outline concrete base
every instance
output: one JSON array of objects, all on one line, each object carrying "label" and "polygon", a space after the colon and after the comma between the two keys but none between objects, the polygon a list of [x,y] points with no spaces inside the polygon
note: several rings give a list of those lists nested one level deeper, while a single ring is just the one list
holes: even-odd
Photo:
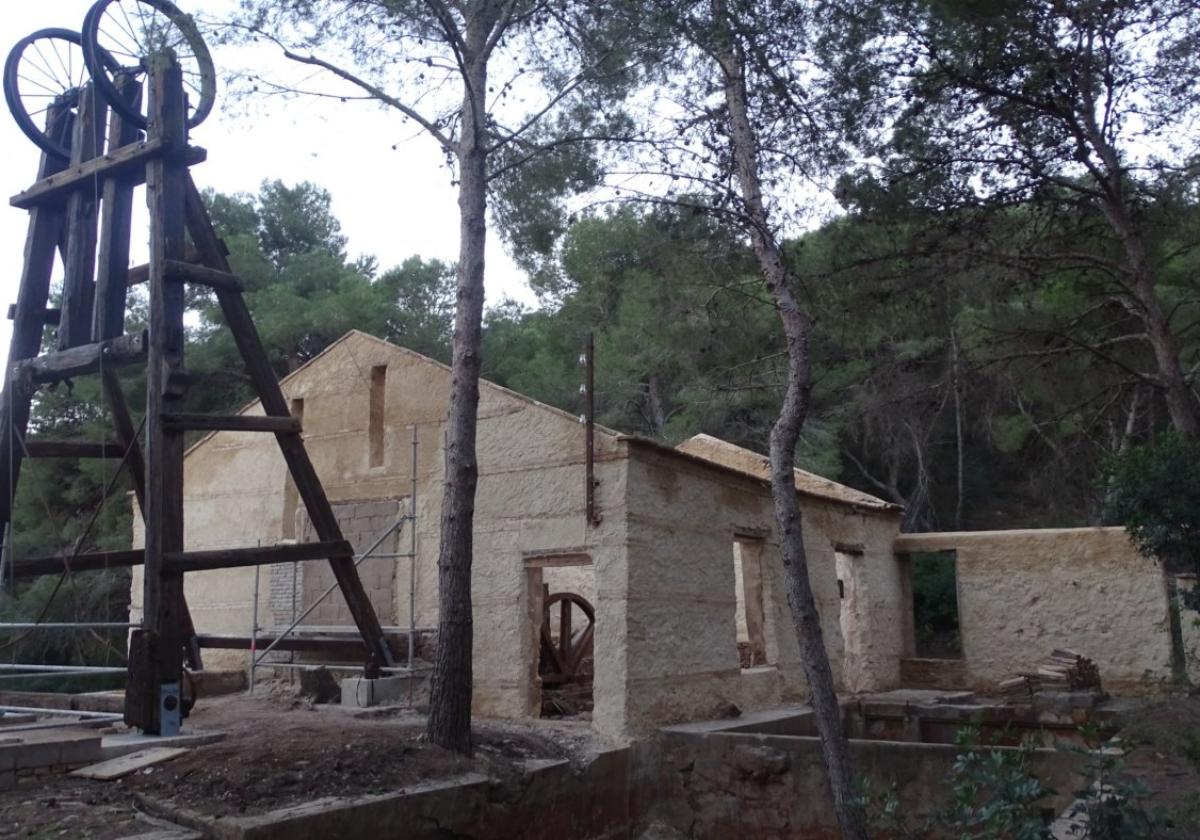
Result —
[{"label": "concrete base", "polygon": [[415,676],[402,675],[368,679],[354,676],[341,681],[341,705],[349,707],[364,708],[379,705],[392,705],[408,702],[410,696],[419,702],[423,678]]}]

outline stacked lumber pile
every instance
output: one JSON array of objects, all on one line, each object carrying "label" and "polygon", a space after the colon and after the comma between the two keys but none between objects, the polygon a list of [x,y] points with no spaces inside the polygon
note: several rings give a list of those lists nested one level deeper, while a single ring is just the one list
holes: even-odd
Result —
[{"label": "stacked lumber pile", "polygon": [[1064,692],[1091,691],[1098,692],[1102,690],[1099,670],[1092,660],[1076,652],[1063,649],[1055,649],[1047,658],[1037,663],[1029,670],[1020,672],[1017,676],[999,683],[999,689],[1007,702],[1028,702],[1041,691]]}]

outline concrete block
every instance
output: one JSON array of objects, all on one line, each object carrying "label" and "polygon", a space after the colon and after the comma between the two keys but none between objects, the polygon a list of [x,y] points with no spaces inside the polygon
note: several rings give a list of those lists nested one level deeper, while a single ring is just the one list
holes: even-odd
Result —
[{"label": "concrete block", "polygon": [[363,708],[378,705],[396,704],[404,702],[409,698],[410,690],[419,695],[422,677],[401,675],[369,679],[358,677],[345,678],[341,683],[341,702],[343,706]]},{"label": "concrete block", "polygon": [[65,741],[61,743],[58,763],[66,765],[81,765],[96,762],[101,759],[101,737],[97,735],[97,737],[84,740]]}]

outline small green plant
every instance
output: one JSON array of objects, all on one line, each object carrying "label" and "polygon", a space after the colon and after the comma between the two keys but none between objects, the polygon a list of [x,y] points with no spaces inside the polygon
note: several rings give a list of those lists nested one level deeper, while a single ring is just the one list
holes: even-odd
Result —
[{"label": "small green plant", "polygon": [[1080,837],[1090,840],[1151,840],[1159,836],[1159,831],[1167,822],[1166,815],[1158,810],[1150,810],[1147,803],[1151,792],[1144,782],[1125,773],[1124,751],[1117,742],[1106,742],[1098,727],[1089,722],[1079,728],[1085,746],[1067,745],[1061,748],[1085,756],[1081,773],[1089,785],[1075,793],[1082,806],[1075,809],[1074,814],[1079,817]]},{"label": "small green plant", "polygon": [[1180,748],[1181,754],[1192,763],[1195,768],[1200,772],[1200,730],[1191,729],[1185,732],[1183,736]]},{"label": "small green plant", "polygon": [[965,729],[958,733],[956,744],[963,750],[955,760],[952,779],[953,801],[943,821],[954,836],[974,838],[981,840],[1037,840],[1049,836],[1039,803],[1053,793],[1031,770],[1030,762],[1037,743],[1024,739],[1016,749],[980,748],[975,730]]},{"label": "small green plant", "polygon": [[954,797],[946,807],[937,811],[918,826],[904,814],[898,791],[894,786],[886,791],[873,790],[864,785],[863,801],[868,817],[869,827],[874,835],[902,840],[917,840],[934,837],[952,837],[961,840],[1041,840],[1050,836],[1040,803],[1053,792],[1031,771],[1031,757],[1038,743],[1028,738],[1013,749],[980,744],[977,730],[968,728],[958,731],[955,744],[961,749],[954,762],[949,782]]}]

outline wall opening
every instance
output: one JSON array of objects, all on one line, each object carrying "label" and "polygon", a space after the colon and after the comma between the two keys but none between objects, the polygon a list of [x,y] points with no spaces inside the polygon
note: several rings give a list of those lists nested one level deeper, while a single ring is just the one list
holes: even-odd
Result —
[{"label": "wall opening", "polygon": [[735,536],[733,545],[736,603],[735,614],[738,656],[742,668],[751,668],[767,664],[763,599],[762,554],[764,542],[761,538]]},{"label": "wall opening", "polygon": [[595,609],[595,576],[590,555],[580,553],[549,555],[540,554],[526,559],[530,622],[535,646],[533,685],[535,706],[542,717],[568,717],[591,712],[593,708],[594,687]]},{"label": "wall opening", "polygon": [[378,365],[371,368],[370,381],[368,428],[369,451],[368,466],[379,467],[384,465],[385,443],[384,430],[387,365]]},{"label": "wall opening", "polygon": [[910,554],[908,566],[912,596],[913,638],[917,658],[940,659],[960,659],[962,653],[958,598],[956,552],[952,550]]},{"label": "wall opening", "polygon": [[[298,491],[289,471],[285,469],[284,503],[281,526],[281,538],[286,539],[296,539],[296,515],[299,504]],[[303,423],[304,403],[304,398],[293,398],[290,407],[292,416]]]}]

